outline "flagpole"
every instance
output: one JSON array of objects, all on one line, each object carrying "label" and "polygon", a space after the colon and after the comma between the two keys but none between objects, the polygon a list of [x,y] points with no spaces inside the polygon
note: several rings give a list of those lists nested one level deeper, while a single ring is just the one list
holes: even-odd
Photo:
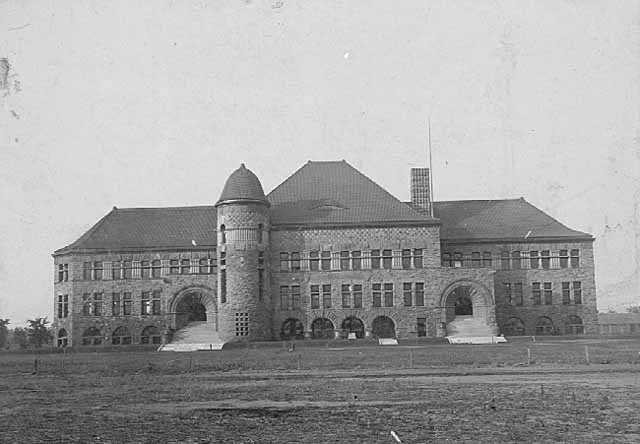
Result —
[{"label": "flagpole", "polygon": [[429,177],[430,185],[429,183],[430,199],[430,214],[432,218],[434,216],[433,205],[434,207],[433,194],[433,179],[432,156],[431,135],[431,131],[430,116],[428,119],[428,155],[429,173]]}]

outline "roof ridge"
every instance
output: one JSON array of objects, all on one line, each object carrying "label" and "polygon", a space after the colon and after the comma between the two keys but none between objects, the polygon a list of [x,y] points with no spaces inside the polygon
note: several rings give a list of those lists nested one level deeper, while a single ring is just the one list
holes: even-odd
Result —
[{"label": "roof ridge", "polygon": [[133,207],[119,208],[115,207],[114,210],[117,211],[122,211],[143,210],[173,210],[188,209],[192,209],[196,208],[199,209],[212,208],[216,207],[213,205],[193,205],[189,206],[185,206],[165,207]]},{"label": "roof ridge", "polygon": [[515,201],[519,201],[523,200],[526,202],[521,196],[520,198],[511,198],[489,199],[471,199],[449,200],[440,200],[434,201],[434,204],[440,203],[461,202],[498,202]]},{"label": "roof ridge", "polygon": [[268,193],[266,196],[267,200],[269,200],[269,196],[271,195],[277,190],[306,167],[313,161],[309,160],[304,164],[292,173],[285,179]]}]

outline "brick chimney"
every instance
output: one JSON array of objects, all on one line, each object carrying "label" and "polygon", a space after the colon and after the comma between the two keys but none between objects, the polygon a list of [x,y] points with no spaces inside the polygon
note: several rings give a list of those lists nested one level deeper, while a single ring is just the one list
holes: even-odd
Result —
[{"label": "brick chimney", "polygon": [[411,168],[411,202],[414,207],[422,213],[427,215],[431,214],[430,182],[429,169],[427,168]]}]

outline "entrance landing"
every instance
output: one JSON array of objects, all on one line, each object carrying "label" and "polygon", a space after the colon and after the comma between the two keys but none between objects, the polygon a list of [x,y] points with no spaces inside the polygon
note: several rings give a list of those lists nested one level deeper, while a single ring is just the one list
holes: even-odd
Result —
[{"label": "entrance landing", "polygon": [[171,342],[160,347],[157,351],[172,351],[181,352],[207,350],[222,350],[224,343],[220,338],[213,325],[205,321],[192,322],[176,332]]}]

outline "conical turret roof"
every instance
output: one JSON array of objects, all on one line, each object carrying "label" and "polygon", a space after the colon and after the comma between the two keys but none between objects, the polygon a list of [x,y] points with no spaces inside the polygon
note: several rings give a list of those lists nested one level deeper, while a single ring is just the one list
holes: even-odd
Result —
[{"label": "conical turret roof", "polygon": [[262,203],[268,206],[270,205],[266,198],[261,184],[257,176],[250,170],[246,168],[244,164],[240,164],[242,165],[230,175],[226,182],[221,195],[215,206],[218,206],[224,203],[241,202],[245,202]]}]

